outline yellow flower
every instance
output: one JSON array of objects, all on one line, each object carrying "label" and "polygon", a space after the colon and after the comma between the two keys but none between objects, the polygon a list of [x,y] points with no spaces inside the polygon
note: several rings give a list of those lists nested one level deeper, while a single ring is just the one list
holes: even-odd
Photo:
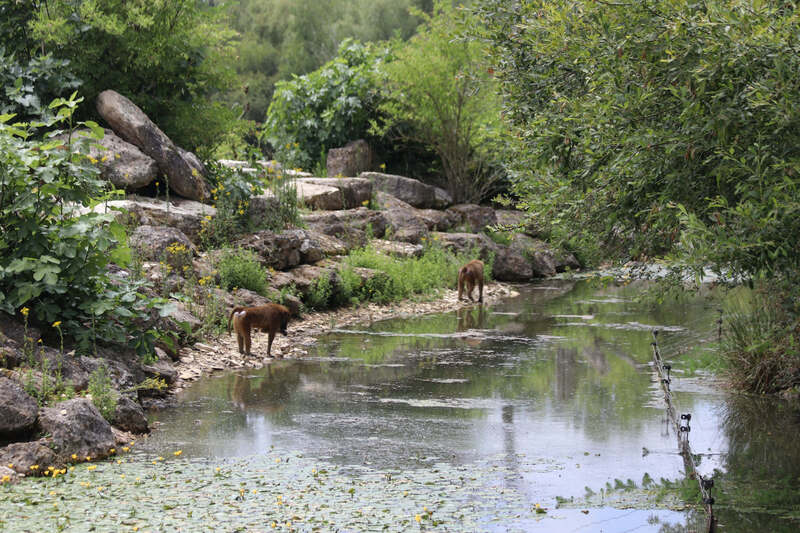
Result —
[{"label": "yellow flower", "polygon": [[128,452],[129,450],[130,449],[126,446],[122,448],[123,452]]},{"label": "yellow flower", "polygon": [[89,156],[89,159],[92,164],[96,164],[97,163],[97,159],[93,158],[94,157]]},{"label": "yellow flower", "polygon": [[30,470],[37,470],[39,469],[39,465],[32,465],[28,468],[30,468]]},{"label": "yellow flower", "polygon": [[96,469],[97,467],[97,465],[91,465],[87,467],[87,470],[92,471]]},{"label": "yellow flower", "polygon": [[380,165],[380,169],[385,170],[386,167],[385,163],[383,163]]},{"label": "yellow flower", "polygon": [[58,328],[61,324],[63,322],[59,321],[55,321],[52,325],[52,327]]},{"label": "yellow flower", "polygon": [[4,475],[1,479],[0,477],[0,482],[4,483],[9,482],[11,478],[10,477],[9,475]]},{"label": "yellow flower", "polygon": [[419,523],[421,522],[421,516],[420,514],[416,514],[415,517],[415,521]]},{"label": "yellow flower", "polygon": [[27,317],[29,313],[29,308],[27,307],[23,307],[20,311],[23,316]]},{"label": "yellow flower", "polygon": [[91,456],[86,456],[85,459],[87,461],[91,461],[92,457],[91,459]]},{"label": "yellow flower", "polygon": [[10,463],[7,465],[9,469],[13,469],[13,463]]},{"label": "yellow flower", "polygon": [[116,452],[115,448],[111,448],[109,451],[109,453],[114,454]]},{"label": "yellow flower", "polygon": [[182,450],[178,450],[172,453],[176,456],[180,456],[182,454]]}]

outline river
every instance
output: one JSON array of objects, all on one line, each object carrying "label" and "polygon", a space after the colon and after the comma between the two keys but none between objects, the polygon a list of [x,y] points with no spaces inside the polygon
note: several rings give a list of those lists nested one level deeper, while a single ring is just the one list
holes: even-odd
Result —
[{"label": "river", "polygon": [[[519,287],[520,295],[490,307],[468,306],[454,312],[378,322],[332,332],[319,339],[309,358],[277,361],[260,370],[223,373],[202,379],[182,393],[179,407],[150,414],[155,431],[132,452],[90,471],[82,464],[69,479],[38,481],[7,490],[15,506],[0,505],[0,524],[19,525],[29,499],[53,500],[60,516],[39,513],[36,523],[72,530],[91,520],[101,531],[113,524],[130,530],[319,531],[404,531],[701,532],[706,517],[699,506],[694,482],[683,482],[683,465],[652,365],[652,331],[658,329],[661,353],[673,364],[672,387],[681,412],[692,413],[690,441],[700,473],[715,480],[715,509],[724,532],[797,531],[800,505],[800,410],[787,402],[732,394],[704,367],[714,358],[719,302],[706,293],[656,305],[637,301],[644,285],[555,280]],[[52,509],[39,501],[38,511]]]}]

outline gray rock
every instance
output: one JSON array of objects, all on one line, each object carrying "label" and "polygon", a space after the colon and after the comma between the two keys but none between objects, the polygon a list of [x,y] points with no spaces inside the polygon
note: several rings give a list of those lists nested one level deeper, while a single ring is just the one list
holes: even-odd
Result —
[{"label": "gray rock", "polygon": [[326,235],[336,237],[351,246],[360,246],[366,243],[367,232],[378,238],[383,237],[389,224],[384,211],[373,211],[362,207],[355,209],[339,211],[313,213],[302,217],[304,222],[309,228]]},{"label": "gray rock", "polygon": [[579,269],[580,265],[573,255],[569,253],[556,251],[550,245],[543,241],[522,234],[518,234],[513,237],[509,248],[513,251],[525,257],[530,261],[536,277],[548,277],[553,275],[558,272],[562,272],[568,269]]},{"label": "gray rock", "polygon": [[368,204],[372,195],[372,183],[369,179],[351,177],[347,178],[315,178],[297,178],[295,182],[299,188],[311,185],[334,188],[336,192],[329,193],[311,198],[304,199],[305,203],[314,210],[333,210],[354,209]]},{"label": "gray rock", "polygon": [[112,90],[105,90],[97,96],[96,107],[98,112],[122,139],[136,146],[157,162],[162,173],[168,177],[170,188],[180,195],[193,200],[202,201],[209,197],[208,187],[201,172],[190,158],[182,157],[181,152],[165,134],[129,99]]},{"label": "gray rock", "polygon": [[506,281],[519,282],[531,280],[534,276],[534,271],[530,260],[521,254],[504,246],[498,246],[498,248],[493,265],[492,276],[499,281]]},{"label": "gray rock", "polygon": [[[129,245],[138,251],[142,258],[153,261],[167,260],[169,264],[175,266],[174,261],[181,263],[188,261],[196,254],[195,247],[186,235],[181,231],[173,227],[144,225],[136,228],[129,238]],[[167,249],[172,245],[183,245],[186,250],[180,254],[170,254]]]},{"label": "gray rock", "polygon": [[4,377],[0,377],[0,440],[7,440],[12,437],[30,432],[33,428],[38,416],[38,405],[35,399],[29,396],[17,382]]},{"label": "gray rock", "polygon": [[[51,447],[51,442],[47,439],[41,439],[37,441],[12,443],[0,449],[0,464],[7,466],[12,465],[11,469],[20,474],[27,476],[42,474],[50,465],[55,467],[63,465],[66,461],[60,459]],[[35,470],[30,467],[37,466]]]},{"label": "gray rock", "polygon": [[449,192],[445,190],[438,187],[434,187],[434,195],[433,208],[438,209],[445,209],[453,204],[453,199]]},{"label": "gray rock", "polygon": [[401,176],[371,172],[363,172],[358,177],[370,179],[373,183],[374,189],[388,193],[416,208],[434,208],[443,204],[445,191],[441,191],[437,200],[437,188],[414,179]]},{"label": "gray rock", "polygon": [[161,357],[153,363],[142,365],[142,368],[148,377],[159,379],[163,379],[168,385],[173,383],[177,380],[178,373],[171,363],[168,356],[164,353],[164,357]]},{"label": "gray rock", "polygon": [[499,246],[484,234],[462,233],[444,233],[436,232],[431,234],[431,238],[445,248],[459,254],[469,255],[471,259],[476,258],[485,261],[493,254],[497,254]]},{"label": "gray rock", "polygon": [[125,224],[137,226],[166,226],[181,230],[193,243],[198,243],[204,226],[217,214],[217,210],[212,206],[191,200],[175,197],[170,198],[170,203],[160,199],[132,195],[123,200],[114,200],[95,206],[93,212],[103,212],[106,208],[119,211],[117,220]]},{"label": "gray rock", "polygon": [[432,209],[421,209],[416,211],[416,214],[425,224],[430,231],[437,231],[442,232],[451,230],[461,222],[461,218],[459,214],[448,210],[443,211]]},{"label": "gray rock", "polygon": [[379,208],[384,209],[400,208],[407,209],[412,209],[413,207],[409,204],[390,194],[383,191],[376,191],[376,202]]},{"label": "gray rock", "polygon": [[417,209],[392,208],[382,212],[389,223],[391,231],[386,234],[388,239],[416,244],[418,244],[428,237],[428,227],[425,220],[417,214]]},{"label": "gray rock", "polygon": [[361,172],[370,170],[372,162],[372,155],[371,150],[367,142],[362,139],[347,143],[343,148],[333,148],[328,151],[326,165],[327,175],[331,177],[344,176],[358,176]]},{"label": "gray rock", "polygon": [[39,424],[43,432],[50,435],[53,448],[61,459],[65,460],[72,454],[76,454],[80,457],[90,456],[93,460],[106,457],[115,444],[115,439],[110,425],[101,415],[91,401],[85,398],[76,398],[40,410]]},{"label": "gray rock", "polygon": [[469,231],[476,232],[481,232],[485,230],[487,226],[492,226],[497,224],[497,218],[493,209],[489,207],[472,204],[459,204],[448,208],[447,211],[452,214],[460,220],[459,224],[463,224]]},{"label": "gray rock", "polygon": [[[101,177],[110,182],[116,187],[128,191],[135,191],[148,185],[155,180],[159,173],[159,168],[156,161],[142,152],[138,147],[122,139],[106,128],[104,137],[100,140],[92,139],[89,148],[89,156],[93,158],[101,172]],[[57,137],[66,141],[68,137],[64,134]]]},{"label": "gray rock", "polygon": [[420,257],[423,255],[424,247],[421,245],[402,242],[375,239],[370,242],[370,246],[377,251],[389,256],[405,258]]},{"label": "gray rock", "polygon": [[141,434],[149,432],[148,422],[142,407],[138,402],[126,395],[120,395],[117,404],[113,421],[114,426],[125,431],[136,434]]}]

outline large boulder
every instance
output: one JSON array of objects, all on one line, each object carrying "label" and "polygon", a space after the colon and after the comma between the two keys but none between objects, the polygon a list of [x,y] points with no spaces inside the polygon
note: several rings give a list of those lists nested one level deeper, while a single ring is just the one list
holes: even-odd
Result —
[{"label": "large boulder", "polygon": [[100,115],[122,139],[138,147],[144,153],[156,161],[161,172],[168,177],[170,188],[180,195],[193,200],[202,201],[209,197],[208,187],[204,179],[202,168],[198,168],[196,158],[186,157],[174,144],[145,114],[142,110],[127,98],[112,90],[105,90],[97,96],[96,109]]},{"label": "large boulder", "polygon": [[531,280],[534,276],[534,270],[530,260],[521,254],[504,246],[498,246],[493,265],[492,276],[499,281],[503,281],[522,282]]},{"label": "large boulder", "polygon": [[424,219],[417,214],[418,210],[414,209],[393,208],[382,212],[389,223],[389,229],[392,230],[386,233],[388,239],[416,244],[423,242],[428,236],[429,230]]},{"label": "large boulder", "polygon": [[558,272],[563,272],[568,269],[575,270],[580,268],[580,264],[571,253],[554,250],[550,245],[545,242],[523,234],[515,234],[508,249],[527,258],[531,264],[534,271],[534,277],[548,277],[553,275]]},{"label": "large boulder", "polygon": [[267,230],[248,235],[237,242],[238,247],[251,250],[259,256],[263,264],[278,270],[285,270],[304,263],[313,263],[325,258],[325,252],[321,243],[315,239],[314,234],[301,229],[294,229],[277,233]]},{"label": "large boulder", "polygon": [[0,377],[0,441],[10,439],[16,436],[28,433],[32,430],[38,415],[38,403],[26,393],[24,389],[15,381],[4,377]]},{"label": "large boulder", "polygon": [[12,443],[0,449],[0,464],[1,464],[20,474],[28,476],[40,475],[47,470],[48,466],[59,466],[67,461],[61,460],[50,446],[51,442],[47,439],[41,439],[37,441]]},{"label": "large boulder", "polygon": [[183,264],[195,254],[195,247],[185,234],[178,229],[172,227],[144,225],[136,228],[129,238],[129,243],[145,260],[158,261],[165,260],[173,265]]},{"label": "large boulder", "polygon": [[459,214],[449,210],[423,209],[418,209],[416,214],[424,223],[430,231],[437,231],[442,232],[451,230],[461,222],[461,218]]},{"label": "large boulder", "polygon": [[487,226],[493,226],[498,223],[495,211],[490,207],[473,204],[459,204],[448,208],[447,212],[451,213],[453,217],[460,221],[456,224],[462,224],[468,231],[475,232],[481,232],[485,230]]},{"label": "large boulder", "polygon": [[[106,128],[103,139],[99,140],[92,138],[88,154],[92,161],[101,170],[101,177],[110,182],[116,187],[130,192],[143,188],[150,184],[159,175],[159,166],[155,160],[142,152],[138,147],[121,139],[110,130]],[[66,141],[66,133],[57,137]]]},{"label": "large boulder", "polygon": [[327,175],[333,177],[344,176],[357,176],[362,172],[370,170],[372,162],[372,155],[371,150],[367,142],[361,139],[347,143],[344,147],[329,149],[326,162]]},{"label": "large boulder", "polygon": [[161,199],[132,195],[123,200],[114,200],[95,206],[94,211],[99,212],[107,208],[117,210],[121,213],[117,218],[121,222],[138,226],[167,226],[180,230],[194,243],[199,242],[203,228],[217,214],[217,210],[212,206],[191,200],[175,197],[170,199],[169,203]]},{"label": "large boulder", "polygon": [[378,190],[375,195],[377,206],[377,208],[384,209],[402,208],[405,209],[414,209],[411,205],[388,193]]},{"label": "large boulder", "polygon": [[75,398],[41,410],[39,418],[39,424],[43,432],[50,435],[53,449],[64,461],[74,453],[80,457],[103,458],[108,456],[110,449],[114,447],[115,441],[114,435],[110,425],[102,416],[89,399],[83,398]]},{"label": "large boulder", "polygon": [[299,188],[311,185],[326,187],[332,187],[336,192],[318,196],[312,199],[305,199],[305,203],[313,209],[322,210],[334,210],[351,209],[367,205],[371,199],[372,193],[372,183],[369,179],[351,177],[347,178],[315,178],[297,178],[295,182]]},{"label": "large boulder", "polygon": [[417,208],[441,208],[447,205],[449,196],[447,192],[415,179],[395,175],[372,172],[363,172],[358,177],[370,179],[373,183],[376,190],[385,192]]},{"label": "large boulder", "polygon": [[302,217],[305,224],[310,228],[323,234],[336,237],[349,245],[364,245],[368,233],[374,237],[382,237],[389,225],[384,211],[374,211],[361,207],[356,209],[337,211],[313,213]]},{"label": "large boulder", "polygon": [[143,409],[141,405],[135,400],[126,395],[119,395],[113,420],[113,425],[118,428],[134,434],[141,434],[149,432],[148,422]]},{"label": "large boulder", "polygon": [[462,233],[444,233],[436,232],[431,234],[431,239],[446,249],[458,254],[470,255],[471,258],[477,258],[486,261],[493,254],[497,254],[499,246],[484,234]]}]

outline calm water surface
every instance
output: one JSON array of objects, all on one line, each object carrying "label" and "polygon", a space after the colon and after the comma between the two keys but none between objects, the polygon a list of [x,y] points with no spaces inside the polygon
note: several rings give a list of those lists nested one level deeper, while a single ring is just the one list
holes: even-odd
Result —
[{"label": "calm water surface", "polygon": [[[365,471],[391,473],[448,464],[462,466],[494,464],[500,473],[486,477],[485,483],[497,492],[496,507],[531,509],[537,504],[548,508],[547,520],[518,519],[515,530],[580,532],[601,531],[700,531],[704,516],[700,512],[671,510],[670,505],[643,498],[641,490],[608,490],[621,485],[647,487],[650,480],[680,480],[683,468],[671,427],[667,424],[661,392],[650,365],[652,329],[659,329],[662,354],[676,366],[673,388],[681,411],[693,414],[690,441],[704,475],[716,473],[718,513],[724,531],[798,531],[800,523],[785,516],[800,511],[800,414],[786,403],[729,395],[705,373],[691,371],[693,358],[702,357],[707,340],[716,340],[717,305],[702,297],[650,307],[634,301],[642,286],[597,286],[584,281],[556,281],[521,287],[519,296],[493,306],[464,308],[456,312],[386,321],[334,332],[320,339],[309,359],[276,362],[262,370],[218,375],[200,381],[182,394],[180,407],[153,414],[152,421],[160,423],[147,445],[152,450],[181,448],[188,457],[242,458],[279,450],[299,451],[306,457],[332,463],[355,476]],[[486,521],[481,530],[504,531],[512,527],[497,521]]]}]

